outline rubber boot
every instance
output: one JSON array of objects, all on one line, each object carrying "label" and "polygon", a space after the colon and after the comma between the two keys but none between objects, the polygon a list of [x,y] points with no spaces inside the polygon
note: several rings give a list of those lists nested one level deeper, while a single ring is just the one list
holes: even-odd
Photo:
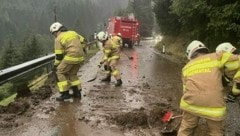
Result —
[{"label": "rubber boot", "polygon": [[122,85],[122,80],[120,79],[118,79],[116,84],[114,85],[117,87]]},{"label": "rubber boot", "polygon": [[73,96],[74,98],[78,98],[81,99],[81,89],[79,90],[77,86],[73,86],[72,88],[73,92]]},{"label": "rubber boot", "polygon": [[110,82],[111,80],[111,75],[108,75],[108,76],[100,81],[104,82]]},{"label": "rubber boot", "polygon": [[57,97],[56,100],[57,101],[63,101],[71,98],[71,94],[70,96],[69,91],[63,91],[65,92],[61,92],[61,96]]}]

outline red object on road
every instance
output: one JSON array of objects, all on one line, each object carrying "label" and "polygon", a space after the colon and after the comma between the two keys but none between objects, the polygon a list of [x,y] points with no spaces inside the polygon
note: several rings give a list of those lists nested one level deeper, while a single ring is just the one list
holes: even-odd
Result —
[{"label": "red object on road", "polygon": [[162,119],[163,122],[169,122],[171,119],[173,115],[174,114],[170,111],[167,111],[164,115]]},{"label": "red object on road", "polygon": [[123,41],[123,46],[125,43],[128,44],[131,48],[134,44],[138,44],[140,40],[140,36],[138,30],[139,32],[139,23],[137,19],[133,17],[132,18],[128,17],[114,16],[116,17],[110,17],[108,21],[107,32],[113,36],[119,34],[117,33],[121,33],[121,34]]}]

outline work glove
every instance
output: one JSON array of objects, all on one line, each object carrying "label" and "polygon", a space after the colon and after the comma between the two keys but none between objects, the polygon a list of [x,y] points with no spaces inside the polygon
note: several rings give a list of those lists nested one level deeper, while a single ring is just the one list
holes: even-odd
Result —
[{"label": "work glove", "polygon": [[223,76],[222,79],[222,83],[223,87],[227,87],[230,82],[229,78],[225,76]]},{"label": "work glove", "polygon": [[230,92],[225,99],[226,104],[227,103],[231,102],[229,103],[234,103],[237,97],[236,95],[235,95],[231,92]]},{"label": "work glove", "polygon": [[102,60],[102,62],[101,60],[98,66],[101,67],[104,63],[106,61]]},{"label": "work glove", "polygon": [[105,61],[100,61],[100,65],[104,64]]},{"label": "work glove", "polygon": [[103,64],[99,64],[98,67],[100,68],[102,65]]}]

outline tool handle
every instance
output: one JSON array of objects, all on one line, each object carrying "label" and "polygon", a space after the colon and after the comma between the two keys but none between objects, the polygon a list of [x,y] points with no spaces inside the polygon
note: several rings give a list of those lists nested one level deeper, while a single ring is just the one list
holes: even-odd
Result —
[{"label": "tool handle", "polygon": [[184,115],[179,115],[171,117],[171,119],[179,118],[183,116]]}]

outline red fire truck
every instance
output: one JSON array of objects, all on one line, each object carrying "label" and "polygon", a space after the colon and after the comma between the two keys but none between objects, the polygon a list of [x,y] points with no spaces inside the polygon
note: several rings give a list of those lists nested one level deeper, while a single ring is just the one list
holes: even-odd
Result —
[{"label": "red fire truck", "polygon": [[107,32],[112,35],[116,35],[117,33],[121,33],[123,41],[123,47],[126,43],[130,48],[134,45],[135,45],[139,44],[140,40],[140,36],[138,30],[139,32],[139,24],[138,20],[134,18],[130,18],[117,16],[115,17],[111,17],[108,21]]}]

